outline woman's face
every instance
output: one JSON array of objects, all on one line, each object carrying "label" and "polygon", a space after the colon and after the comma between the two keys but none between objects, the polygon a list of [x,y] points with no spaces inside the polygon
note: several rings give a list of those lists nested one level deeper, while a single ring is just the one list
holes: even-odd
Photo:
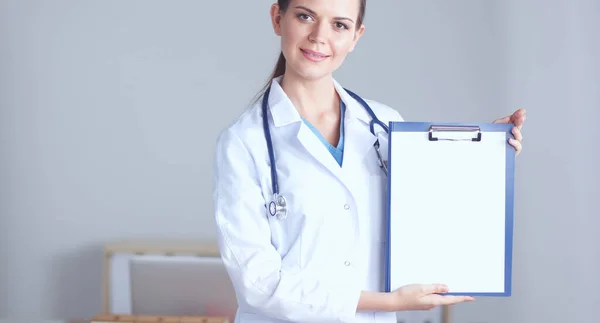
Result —
[{"label": "woman's face", "polygon": [[312,80],[321,78],[330,74],[340,66],[348,53],[354,49],[356,43],[364,31],[364,25],[357,29],[356,22],[359,11],[360,0],[291,0],[286,12],[281,14],[276,3],[271,9],[271,16],[276,34],[281,36],[282,51],[287,61],[286,73],[292,72],[303,78]]}]

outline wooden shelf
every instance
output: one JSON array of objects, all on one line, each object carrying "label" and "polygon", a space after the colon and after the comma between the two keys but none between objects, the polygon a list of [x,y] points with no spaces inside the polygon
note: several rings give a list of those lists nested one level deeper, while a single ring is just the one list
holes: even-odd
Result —
[{"label": "wooden shelf", "polygon": [[[155,239],[153,240],[125,240],[108,243],[104,247],[104,268],[103,291],[103,310],[105,313],[128,314],[113,311],[111,304],[112,288],[112,282],[116,273],[113,267],[114,257],[133,257],[143,255],[176,256],[207,257],[220,257],[218,245],[216,242],[197,240],[167,240]],[[125,279],[120,282],[128,283],[128,279]]]},{"label": "wooden shelf", "polygon": [[126,253],[145,254],[150,253],[167,254],[195,254],[201,256],[213,256],[217,257],[220,256],[218,245],[214,242],[187,240],[133,240],[131,241],[120,241],[107,244],[104,249],[106,255],[110,255],[114,253]]},{"label": "wooden shelf", "polygon": [[190,316],[162,316],[140,315],[122,315],[104,314],[100,314],[91,319],[90,323],[229,323],[229,319],[222,317]]}]

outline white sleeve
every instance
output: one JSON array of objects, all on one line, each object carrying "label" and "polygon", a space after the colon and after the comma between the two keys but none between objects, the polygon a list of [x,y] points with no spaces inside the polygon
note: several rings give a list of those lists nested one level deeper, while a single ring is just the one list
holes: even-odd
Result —
[{"label": "white sleeve", "polygon": [[291,321],[314,322],[332,321],[345,322],[354,320],[361,291],[354,281],[349,281],[345,287],[330,286],[328,282],[303,272],[290,273],[282,270],[280,255],[271,243],[271,234],[262,193],[253,159],[239,137],[231,130],[226,130],[220,136],[216,146],[213,194],[214,209],[221,255],[235,289],[239,305],[250,311],[269,317]]}]

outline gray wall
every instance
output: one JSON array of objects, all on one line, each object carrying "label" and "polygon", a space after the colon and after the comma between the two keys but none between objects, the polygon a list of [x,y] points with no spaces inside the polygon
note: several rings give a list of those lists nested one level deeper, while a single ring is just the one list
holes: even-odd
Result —
[{"label": "gray wall", "polygon": [[495,323],[600,322],[600,297],[596,290],[600,288],[600,144],[600,37],[600,1],[559,1],[509,0],[503,6],[503,53],[506,66],[506,90],[504,94],[506,107],[524,107],[529,110],[524,142],[526,147],[518,161],[517,171],[514,276],[514,296],[508,299],[479,299],[475,303],[457,307],[454,311],[457,323],[484,322]]},{"label": "gray wall", "polygon": [[[218,131],[239,114],[267,78],[278,52],[278,39],[273,35],[268,17],[271,0],[203,1],[84,1],[0,0],[0,318],[36,317],[63,318],[90,316],[101,310],[101,250],[103,243],[124,238],[189,238],[214,239],[210,192],[213,144]],[[528,108],[524,153],[518,158],[514,273],[514,296],[507,299],[479,299],[474,303],[453,308],[455,323],[597,322],[596,306],[600,301],[600,220],[599,201],[600,159],[600,50],[597,34],[600,29],[600,1],[535,1],[503,0],[417,1],[381,0],[369,2],[366,34],[336,78],[362,95],[381,101],[399,110],[407,120],[488,121],[521,107]]]}]

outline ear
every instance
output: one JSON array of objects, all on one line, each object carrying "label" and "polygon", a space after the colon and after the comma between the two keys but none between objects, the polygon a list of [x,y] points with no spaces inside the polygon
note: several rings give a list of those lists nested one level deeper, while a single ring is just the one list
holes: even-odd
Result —
[{"label": "ear", "polygon": [[280,26],[281,18],[281,13],[279,5],[276,3],[271,6],[270,13],[271,18],[274,31],[276,35],[281,36],[281,24]]},{"label": "ear", "polygon": [[355,33],[352,45],[351,46],[349,52],[353,52],[358,41],[363,34],[365,30],[365,25],[363,24]]}]

